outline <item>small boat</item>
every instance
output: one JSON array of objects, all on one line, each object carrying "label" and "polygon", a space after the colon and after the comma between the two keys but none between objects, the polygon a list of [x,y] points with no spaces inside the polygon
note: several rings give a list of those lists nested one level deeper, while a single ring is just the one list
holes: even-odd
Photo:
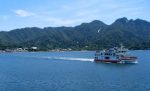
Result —
[{"label": "small boat", "polygon": [[138,63],[137,58],[137,57],[129,55],[128,51],[130,51],[126,48],[124,48],[124,47],[121,43],[121,47],[120,48],[116,47],[108,49],[109,50],[96,51],[94,61],[97,62],[112,63]]}]

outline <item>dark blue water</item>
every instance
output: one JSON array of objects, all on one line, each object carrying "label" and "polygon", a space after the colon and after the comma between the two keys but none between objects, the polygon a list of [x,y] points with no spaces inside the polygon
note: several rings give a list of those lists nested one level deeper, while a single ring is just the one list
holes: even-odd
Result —
[{"label": "dark blue water", "polygon": [[132,51],[131,53],[139,57],[139,63],[137,64],[111,64],[97,63],[93,62],[94,52],[50,52],[28,53],[1,53],[0,56],[0,91],[150,91],[150,51]]}]

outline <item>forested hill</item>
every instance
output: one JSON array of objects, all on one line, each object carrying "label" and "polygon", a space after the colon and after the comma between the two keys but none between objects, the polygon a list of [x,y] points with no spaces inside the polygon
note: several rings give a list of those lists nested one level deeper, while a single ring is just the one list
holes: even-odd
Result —
[{"label": "forested hill", "polygon": [[42,50],[56,49],[63,48],[61,49],[71,48],[75,50],[93,50],[117,46],[121,43],[122,43],[127,47],[133,49],[149,49],[150,47],[150,22],[143,20],[139,19],[133,20],[128,20],[126,17],[118,19],[115,22],[110,25],[108,25],[99,20],[95,20],[89,23],[83,23],[80,25],[73,27],[53,27],[39,28],[35,27],[18,29],[12,30],[8,32],[0,32],[0,49],[12,48],[23,47],[30,47],[35,46],[41,49]]}]

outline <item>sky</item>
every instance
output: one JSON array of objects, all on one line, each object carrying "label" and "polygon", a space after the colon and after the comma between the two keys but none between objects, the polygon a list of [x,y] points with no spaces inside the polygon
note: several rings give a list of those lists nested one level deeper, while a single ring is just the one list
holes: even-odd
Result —
[{"label": "sky", "polygon": [[80,24],[84,22],[90,22],[94,20],[100,20],[107,24],[111,24],[112,23],[117,19],[122,17],[126,17],[129,19],[135,19],[139,18],[145,20],[150,21],[150,0],[0,0],[0,31],[7,31],[19,28],[30,27],[39,27],[41,28],[46,27],[71,26],[75,26]]}]

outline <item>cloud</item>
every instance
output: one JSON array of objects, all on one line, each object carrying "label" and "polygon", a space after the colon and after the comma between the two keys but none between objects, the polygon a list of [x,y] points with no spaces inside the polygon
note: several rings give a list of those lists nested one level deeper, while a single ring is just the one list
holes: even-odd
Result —
[{"label": "cloud", "polygon": [[19,9],[17,10],[14,11],[14,12],[17,16],[22,17],[26,17],[35,15],[34,14],[34,13],[29,12],[25,10]]}]

